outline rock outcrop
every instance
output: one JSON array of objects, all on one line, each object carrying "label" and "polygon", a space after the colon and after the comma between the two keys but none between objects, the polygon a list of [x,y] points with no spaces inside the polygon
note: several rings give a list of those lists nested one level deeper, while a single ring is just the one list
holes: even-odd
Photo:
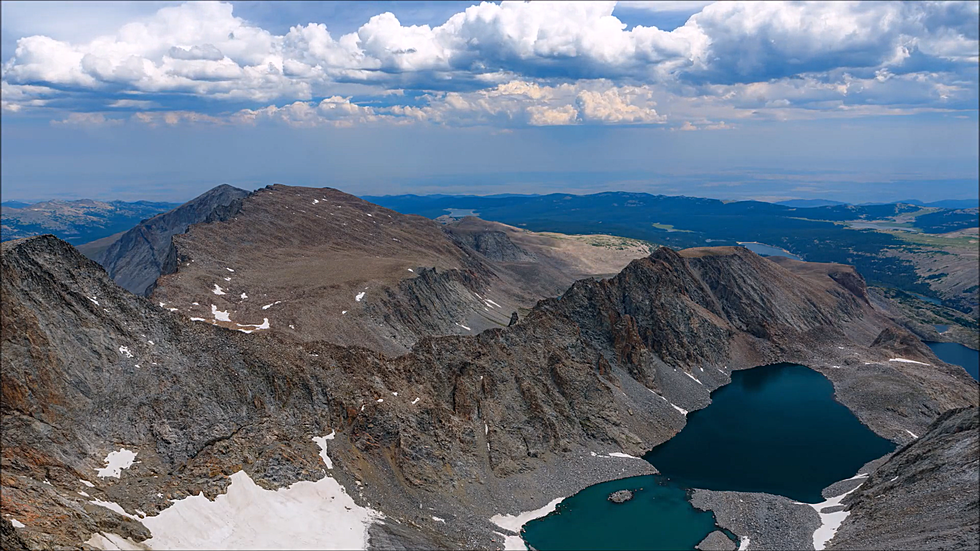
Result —
[{"label": "rock outcrop", "polygon": [[898,450],[872,474],[858,490],[844,499],[843,504],[850,513],[829,545],[828,549],[974,549],[980,546],[980,418],[976,406],[944,412],[922,436]]},{"label": "rock outcrop", "polygon": [[135,294],[148,295],[152,290],[158,277],[175,269],[171,240],[172,236],[185,232],[190,225],[228,219],[236,213],[242,199],[248,195],[246,191],[227,185],[220,185],[176,208],[143,221],[122,235],[95,260],[102,265],[117,284]]}]

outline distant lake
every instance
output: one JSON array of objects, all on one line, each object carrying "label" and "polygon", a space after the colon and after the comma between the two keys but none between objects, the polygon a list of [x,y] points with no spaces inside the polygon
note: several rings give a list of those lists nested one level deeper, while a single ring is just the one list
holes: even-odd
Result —
[{"label": "distant lake", "polygon": [[980,352],[969,348],[958,343],[946,342],[928,342],[926,343],[941,360],[948,363],[962,366],[974,379],[980,380]]},{"label": "distant lake", "polygon": [[780,256],[798,260],[802,260],[800,257],[780,248],[756,242],[739,242],[740,245],[761,256]]},{"label": "distant lake", "polygon": [[[714,529],[714,518],[694,509],[684,496],[689,488],[772,493],[807,503],[823,502],[821,490],[834,482],[852,477],[863,464],[894,450],[896,445],[868,429],[844,406],[833,399],[833,384],[818,372],[797,364],[780,364],[733,372],[731,383],[713,392],[710,406],[689,414],[686,426],[678,435],[643,456],[663,474],[628,478],[591,487],[563,501],[552,515],[526,523],[523,535],[526,542],[537,549],[691,549]],[[631,502],[616,506],[605,499],[613,490],[643,488]]]},{"label": "distant lake", "polygon": [[479,213],[472,209],[465,209],[447,208],[443,210],[445,210],[450,217],[456,218],[460,218],[468,216],[478,216]]},{"label": "distant lake", "polygon": [[926,296],[921,294],[909,291],[904,291],[907,293],[927,302],[937,305],[942,305],[942,301],[940,299]]}]

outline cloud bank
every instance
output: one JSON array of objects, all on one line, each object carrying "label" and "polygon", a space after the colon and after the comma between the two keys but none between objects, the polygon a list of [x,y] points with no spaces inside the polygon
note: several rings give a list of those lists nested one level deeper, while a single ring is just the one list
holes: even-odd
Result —
[{"label": "cloud bank", "polygon": [[392,12],[374,15],[354,32],[334,37],[325,21],[296,25],[280,36],[236,15],[231,3],[195,2],[159,9],[153,16],[124,24],[115,32],[81,44],[43,35],[23,36],[2,69],[2,110],[8,114],[49,109],[70,124],[128,121],[151,124],[211,123],[256,124],[267,121],[292,125],[417,124],[520,126],[525,125],[665,125],[681,129],[725,128],[737,120],[902,114],[930,111],[977,111],[979,18],[977,2],[829,2],[811,3],[747,2],[632,4],[622,9],[698,10],[684,25],[668,31],[644,25],[629,27],[618,18],[616,2],[507,2],[474,4],[437,25],[403,25]]}]

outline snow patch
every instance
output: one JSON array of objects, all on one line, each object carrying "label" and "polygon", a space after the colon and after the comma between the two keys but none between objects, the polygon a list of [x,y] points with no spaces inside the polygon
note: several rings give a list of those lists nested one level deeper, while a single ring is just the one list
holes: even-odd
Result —
[{"label": "snow patch", "polygon": [[25,525],[16,519],[12,518],[9,518],[10,521],[14,528],[23,528],[26,526]]},{"label": "snow patch", "polygon": [[134,356],[127,346],[123,346],[121,345],[118,349],[119,353],[129,358],[133,358]]},{"label": "snow patch", "polygon": [[327,454],[327,446],[326,441],[334,439],[335,431],[332,431],[331,433],[322,437],[313,437],[312,440],[321,448],[320,455],[328,469],[332,469],[333,465],[331,460]]},{"label": "snow patch", "polygon": [[[263,323],[258,325],[238,324],[237,322],[238,329],[236,330],[249,334],[256,330],[270,329],[270,326],[268,318],[264,318]],[[243,327],[252,329],[240,329]]]},{"label": "snow patch", "polygon": [[194,317],[190,317],[192,318],[188,318],[192,321],[208,321],[203,318]]},{"label": "snow patch", "polygon": [[211,291],[216,295],[224,295],[225,293],[222,289],[218,284],[214,284],[214,289]]},{"label": "snow patch", "polygon": [[87,297],[87,298],[98,306],[99,304],[99,302],[95,299],[98,298],[94,296],[92,297]]},{"label": "snow patch", "polygon": [[[827,543],[832,539],[844,520],[851,513],[848,511],[839,511],[831,513],[821,513],[823,509],[838,506],[845,497],[859,488],[863,482],[854,488],[838,496],[830,498],[818,504],[807,504],[811,507],[818,513],[822,524],[813,534],[813,543],[815,551],[821,551],[825,549]],[[868,473],[863,473],[857,475],[848,480],[868,477]]]},{"label": "snow patch", "polygon": [[515,533],[519,533],[523,525],[530,521],[547,515],[554,511],[559,503],[565,498],[560,497],[553,500],[544,506],[535,510],[519,513],[515,515],[498,514],[491,517],[490,521],[500,527],[511,531]]},{"label": "snow patch", "polygon": [[121,470],[131,467],[138,452],[135,452],[121,447],[119,451],[114,451],[109,453],[104,460],[106,463],[106,467],[101,469],[97,469],[97,476],[102,477],[111,477],[120,478]]},{"label": "snow patch", "polygon": [[83,479],[79,479],[80,482],[84,485],[90,488],[94,488],[95,486],[94,484],[88,481]]},{"label": "snow patch", "polygon": [[686,372],[687,371],[682,371],[682,372],[697,383],[703,386],[703,383],[696,378],[692,375]]},{"label": "snow patch", "polygon": [[670,403],[671,406],[682,414],[686,416],[690,413],[686,410],[672,403]]},{"label": "snow patch", "polygon": [[231,322],[229,312],[227,311],[219,311],[216,306],[212,304],[211,307],[211,311],[214,318],[218,321]]},{"label": "snow patch", "polygon": [[414,405],[421,399],[417,397],[410,403],[413,405]]},{"label": "snow patch", "polygon": [[[151,532],[153,537],[141,543],[145,548],[154,549],[303,549],[366,549],[369,529],[376,520],[385,518],[379,511],[357,505],[336,480],[328,476],[316,482],[302,481],[278,490],[266,490],[260,487],[242,470],[232,475],[227,492],[210,501],[201,494],[176,501],[158,515],[139,519]],[[125,539],[113,534],[94,534],[87,544],[104,549],[120,548],[116,543],[128,543]],[[106,546],[108,540],[114,547]]]},{"label": "snow patch", "polygon": [[359,292],[355,297],[355,300],[359,302],[364,298],[365,294],[365,292],[361,291],[363,292]]},{"label": "snow patch", "polygon": [[921,365],[931,365],[926,363],[902,358],[892,358],[887,361],[894,362],[909,363]]},{"label": "snow patch", "polygon": [[434,516],[432,516],[433,521],[445,523],[446,522],[444,519]]},{"label": "snow patch", "polygon": [[623,458],[634,459],[640,459],[640,458],[623,453],[619,452],[612,452],[607,455],[610,457]]},{"label": "snow patch", "polygon": [[489,299],[485,299],[485,301],[494,307],[501,308],[501,307],[499,304],[488,298]]},{"label": "snow patch", "polygon": [[750,538],[747,536],[741,536],[740,538],[739,545],[736,551],[747,551],[749,547],[750,542]]},{"label": "snow patch", "polygon": [[906,429],[905,430],[906,432],[914,438],[918,438],[918,436],[912,432]]},{"label": "snow patch", "polygon": [[468,331],[471,331],[471,328],[464,325],[460,323],[457,323],[457,325]]},{"label": "snow patch", "polygon": [[316,205],[317,204],[319,203],[319,200],[315,199],[314,198],[312,204]]},{"label": "snow patch", "polygon": [[408,268],[408,271],[414,273],[414,270],[410,268]]},{"label": "snow patch", "polygon": [[227,268],[226,266],[226,270],[228,270],[230,272],[235,272],[235,270],[230,268]]},{"label": "snow patch", "polygon": [[242,294],[241,292],[240,298],[243,299],[243,300],[248,298],[246,293],[244,291]]},{"label": "snow patch", "polygon": [[277,304],[281,303],[281,301],[274,301],[276,302],[272,303],[262,306],[263,311],[264,310],[268,309],[273,306]]}]

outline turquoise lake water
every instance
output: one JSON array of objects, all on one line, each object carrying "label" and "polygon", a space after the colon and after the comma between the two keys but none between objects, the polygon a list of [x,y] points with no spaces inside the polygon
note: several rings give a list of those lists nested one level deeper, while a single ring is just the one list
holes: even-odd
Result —
[{"label": "turquoise lake water", "polygon": [[[662,474],[655,476],[629,478],[593,486],[563,501],[553,514],[526,524],[523,535],[528,544],[538,549],[691,549],[715,528],[713,515],[693,508],[685,497],[689,488],[767,492],[810,503],[822,502],[821,489],[834,482],[852,477],[863,464],[894,450],[895,446],[860,423],[847,408],[833,400],[833,386],[822,374],[799,365],[780,364],[733,372],[732,383],[713,392],[711,406],[688,414],[688,423],[680,433],[645,456]],[[613,490],[644,488],[632,501],[618,506],[605,499]]]},{"label": "turquoise lake water", "polygon": [[940,342],[927,342],[927,344],[939,358],[945,362],[961,366],[976,380],[980,380],[980,352],[966,347],[958,343]]}]

